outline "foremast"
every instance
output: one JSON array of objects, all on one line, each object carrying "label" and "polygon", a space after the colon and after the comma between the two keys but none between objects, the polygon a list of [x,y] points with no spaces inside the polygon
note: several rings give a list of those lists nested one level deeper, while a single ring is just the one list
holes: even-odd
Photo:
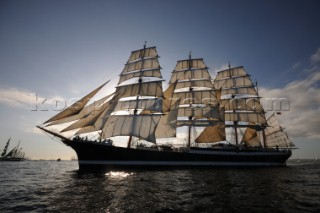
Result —
[{"label": "foremast", "polygon": [[[143,48],[132,52],[120,76],[118,84],[114,93],[107,95],[88,105],[89,101],[109,82],[103,84],[75,103],[45,122],[43,126],[39,126],[39,128],[63,140],[72,140],[73,136],[81,134],[95,133],[101,139],[110,138],[116,136],[134,136],[140,139],[155,143],[155,129],[159,121],[162,114],[162,99],[163,95],[162,86],[162,80],[156,47],[146,47],[145,44]],[[73,131],[71,137],[64,136],[64,132]],[[61,124],[68,126],[61,130]],[[131,147],[131,142],[129,142],[127,147]]]},{"label": "foremast", "polygon": [[[187,131],[186,135],[187,141],[187,147],[192,147],[192,129],[200,127],[202,128],[207,127],[214,126],[221,121],[221,117],[219,111],[215,92],[211,81],[211,77],[205,64],[202,58],[192,58],[190,53],[188,59],[178,61],[176,66],[172,73],[170,81],[171,84],[176,82],[176,85],[173,98],[180,99],[178,110],[177,123],[177,127],[187,127]],[[194,137],[196,143],[208,143],[216,142],[207,137]]]},{"label": "foremast", "polygon": [[162,105],[163,97],[161,68],[158,59],[159,57],[156,50],[156,47],[146,47],[146,43],[143,48],[132,52],[122,72],[121,71],[119,82],[115,94],[120,97],[114,111],[109,117],[102,131],[102,138],[108,138],[116,136],[129,136],[127,144],[127,148],[131,148],[132,144],[132,138],[135,137],[149,142],[156,143],[155,131],[163,112]]}]

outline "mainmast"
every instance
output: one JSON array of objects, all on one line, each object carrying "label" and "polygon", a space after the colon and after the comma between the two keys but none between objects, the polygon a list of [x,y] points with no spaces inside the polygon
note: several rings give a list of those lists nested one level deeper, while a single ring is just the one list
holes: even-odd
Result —
[{"label": "mainmast", "polygon": [[[194,95],[192,91],[193,91],[193,82],[190,80],[194,78],[194,74],[191,70],[192,66],[191,55],[191,50],[189,54],[189,58],[188,65],[189,71],[191,71],[191,77],[189,79],[191,83],[190,88],[189,86],[189,90],[191,94],[191,101],[189,105],[191,109],[193,103]],[[187,147],[190,147],[191,145],[191,133],[192,127],[190,124],[188,127],[188,143]],[[194,115],[193,113],[193,111],[192,113],[188,118],[190,121],[191,123]]]},{"label": "mainmast", "polygon": [[[237,125],[238,127],[238,121],[233,121],[234,125],[234,132],[235,142],[238,147],[239,142],[238,141],[238,130]],[[228,65],[229,71],[229,76],[232,76],[231,71],[231,67],[230,60]],[[233,94],[231,97],[232,102],[233,101],[235,97]],[[233,110],[234,114],[236,111],[234,108]]]},{"label": "mainmast", "polygon": [[[178,110],[177,127],[187,127],[187,132],[186,136],[187,140],[187,146],[191,148],[192,137],[191,130],[195,127],[205,127],[212,126],[220,117],[217,107],[217,102],[216,97],[211,80],[211,77],[205,64],[202,58],[193,59],[190,52],[188,59],[178,61],[176,66],[172,73],[170,81],[171,84],[176,82],[176,85],[174,93],[174,98],[180,99]],[[204,138],[208,137],[201,137]]]}]

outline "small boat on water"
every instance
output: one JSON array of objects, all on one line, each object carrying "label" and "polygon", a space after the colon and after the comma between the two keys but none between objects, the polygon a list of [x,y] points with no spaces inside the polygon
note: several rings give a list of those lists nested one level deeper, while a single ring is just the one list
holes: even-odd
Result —
[{"label": "small boat on water", "polygon": [[11,138],[9,138],[1,154],[0,161],[21,161],[25,160],[25,154],[26,153],[22,152],[22,148],[19,148],[20,144],[20,140],[19,142],[17,146],[16,146],[8,152],[7,152],[10,142]]}]

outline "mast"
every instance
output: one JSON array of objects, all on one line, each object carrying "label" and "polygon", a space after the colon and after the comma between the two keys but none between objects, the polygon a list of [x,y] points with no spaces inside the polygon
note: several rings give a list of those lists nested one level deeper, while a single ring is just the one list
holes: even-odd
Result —
[{"label": "mast", "polygon": [[[129,136],[127,144],[127,148],[131,148],[133,135],[134,136],[149,142],[156,143],[155,131],[162,114],[162,101],[163,97],[161,69],[158,59],[158,55],[155,47],[146,47],[146,42],[141,50],[131,51],[131,54],[123,70],[120,75],[120,79],[116,88],[115,96],[119,96],[116,105],[104,124],[102,128],[101,138],[108,138],[116,136]],[[156,77],[156,80],[150,80],[145,78],[148,77]],[[135,81],[128,81],[131,79],[135,79]]]},{"label": "mast", "polygon": [[1,155],[2,157],[6,155],[7,150],[11,139],[11,137],[10,137],[7,142],[5,148],[4,147],[3,151]]},{"label": "mast", "polygon": [[266,138],[265,130],[262,130],[263,142],[263,146],[266,150],[267,147],[267,143]]},{"label": "mast", "polygon": [[[171,84],[176,82],[176,86],[174,92],[174,98],[180,99],[177,118],[177,127],[186,127],[186,136],[187,146],[191,148],[192,130],[198,131],[204,127],[212,127],[220,118],[219,112],[217,108],[217,103],[216,96],[208,69],[202,58],[192,58],[190,53],[187,59],[178,61],[172,73],[170,81]],[[213,139],[212,137],[207,137],[207,133],[211,133],[213,131],[206,129],[206,134],[199,139],[195,140],[196,143],[209,143],[206,141]]]},{"label": "mast", "polygon": [[[237,129],[238,121],[233,121],[234,125],[234,130],[235,142],[238,147],[239,142],[238,141],[238,131]],[[232,76],[231,71],[231,65],[230,60],[228,65],[229,71],[229,76]],[[234,97],[236,96],[232,95],[232,99],[234,99]],[[233,110],[234,114],[236,112],[235,109]]]},{"label": "mast", "polygon": [[[191,109],[193,101],[194,98],[194,95],[192,91],[193,89],[193,84],[191,80],[192,78],[193,80],[194,76],[193,72],[191,72],[191,76],[189,80],[190,80],[191,84],[189,88],[189,90],[191,94],[191,101],[192,101],[189,105]],[[190,148],[191,144],[191,133],[192,127],[190,124],[188,127],[188,143],[187,147]],[[191,71],[192,64],[190,63],[192,63],[191,58],[191,50],[189,53],[189,62],[188,60],[189,71]],[[192,121],[194,114],[193,116],[193,112],[189,118],[190,122]]]},{"label": "mast", "polygon": [[[242,66],[240,67],[231,67],[230,62],[229,63],[228,69],[219,71],[214,81],[214,85],[217,90],[221,91],[221,97],[219,101],[221,107],[224,107],[225,111],[225,116],[226,126],[234,129],[235,144],[239,146],[239,138],[238,131],[242,128],[250,128],[259,131],[263,130],[266,126],[267,122],[265,117],[265,113],[260,103],[260,98],[257,91],[256,87],[251,80],[249,76]],[[248,146],[257,146],[256,142],[255,144],[256,139],[252,140],[245,139],[240,142],[244,143]],[[255,131],[249,130],[244,132],[250,138],[256,135]],[[261,147],[260,141],[259,146]]]},{"label": "mast", "polygon": [[[142,62],[141,61],[141,65],[142,63],[140,71],[142,71],[143,65],[144,65],[144,61],[146,46],[146,40],[144,45],[141,58]],[[139,95],[137,95],[136,100],[136,105],[134,109],[134,115],[138,115],[137,114],[138,107]],[[138,82],[139,83],[138,90],[138,94],[140,94],[141,88],[142,79],[140,75]],[[127,148],[131,148],[132,136],[131,134],[129,137],[129,138],[127,146]],[[134,116],[134,118],[132,128],[131,132],[132,130],[133,132],[133,129],[136,123],[136,120]]]}]

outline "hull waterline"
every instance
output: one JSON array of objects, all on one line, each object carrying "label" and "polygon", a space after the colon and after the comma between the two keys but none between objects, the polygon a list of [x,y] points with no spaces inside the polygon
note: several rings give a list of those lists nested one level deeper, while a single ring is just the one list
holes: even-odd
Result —
[{"label": "hull waterline", "polygon": [[286,166],[286,161],[291,155],[291,150],[254,150],[205,149],[198,148],[182,151],[169,151],[153,149],[130,149],[121,147],[117,147],[104,143],[72,140],[64,140],[63,142],[74,149],[78,155],[79,169],[87,169],[104,168],[108,169],[127,168],[190,168],[231,166],[235,167],[244,166]]},{"label": "hull waterline", "polygon": [[1,156],[0,161],[22,161],[26,159],[23,158],[16,158],[14,157],[10,158],[2,157]]}]

